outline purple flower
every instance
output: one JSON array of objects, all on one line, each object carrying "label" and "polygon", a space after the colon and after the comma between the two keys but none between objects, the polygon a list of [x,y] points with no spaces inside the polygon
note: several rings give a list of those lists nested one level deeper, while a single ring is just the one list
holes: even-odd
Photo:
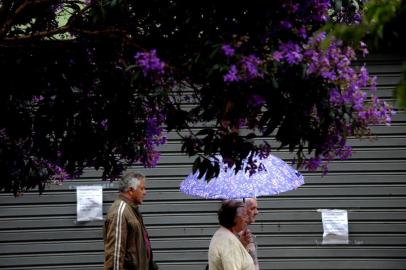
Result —
[{"label": "purple flower", "polygon": [[355,71],[351,68],[342,68],[338,74],[338,79],[341,80],[345,81],[349,81],[356,76]]},{"label": "purple flower", "polygon": [[332,89],[330,92],[330,102],[334,105],[338,106],[342,104],[342,98],[340,92],[336,89]]},{"label": "purple flower", "polygon": [[156,108],[147,108],[148,116],[146,121],[146,125],[145,132],[146,132],[144,150],[142,156],[140,160],[145,167],[155,167],[160,157],[160,153],[155,150],[155,146],[161,145],[166,143],[167,138],[163,131],[163,127],[162,126],[166,116]]},{"label": "purple flower", "polygon": [[134,57],[137,65],[143,70],[144,76],[155,73],[159,74],[163,74],[164,72],[165,63],[158,58],[156,54],[156,51],[157,50],[153,49],[149,52],[138,52]]},{"label": "purple flower", "polygon": [[248,55],[250,56],[243,57],[241,61],[241,65],[246,74],[246,78],[244,79],[248,80],[253,79],[257,77],[262,77],[263,75],[262,73],[258,71],[258,67],[262,62],[259,58],[253,55]]},{"label": "purple flower", "polygon": [[237,73],[238,73],[236,65],[231,65],[229,70],[226,75],[223,76],[224,83],[225,82],[238,82],[240,79]]},{"label": "purple flower", "polygon": [[354,50],[350,47],[346,47],[343,51],[344,53],[344,57],[345,55],[348,59],[353,60],[356,58],[356,55]]},{"label": "purple flower", "polygon": [[41,95],[36,95],[38,96],[33,96],[32,98],[32,102],[36,103],[40,102],[44,100],[44,97]]},{"label": "purple flower", "polygon": [[100,124],[101,124],[102,128],[105,130],[107,130],[108,126],[108,119],[103,119],[105,120],[102,120]]},{"label": "purple flower", "polygon": [[365,65],[361,67],[359,77],[359,84],[362,86],[360,87],[364,87],[368,85],[369,77],[368,72],[365,66]]},{"label": "purple flower", "polygon": [[370,77],[369,84],[370,84],[369,89],[374,92],[376,92],[377,88],[377,76],[372,76],[374,77]]},{"label": "purple flower", "polygon": [[299,45],[289,41],[290,42],[281,45],[280,48],[282,51],[287,62],[292,65],[292,64],[296,64],[303,60],[303,56]]},{"label": "purple flower", "polygon": [[308,4],[312,11],[312,18],[316,21],[320,22],[324,22],[327,20],[328,14],[328,10],[330,7],[330,1],[328,0],[314,0],[312,1],[308,1],[307,5]]},{"label": "purple flower", "polygon": [[304,57],[313,59],[313,58],[317,59],[319,54],[318,52],[317,52],[313,49],[306,49],[303,53],[303,55]]},{"label": "purple flower", "polygon": [[163,129],[161,125],[162,125],[163,119],[158,119],[158,117],[154,116],[147,118],[146,137],[146,144],[150,146],[165,144],[166,142],[166,137],[163,133]]},{"label": "purple flower", "polygon": [[367,111],[359,111],[357,115],[358,115],[359,119],[364,120],[364,121],[368,119],[368,115],[369,115]]},{"label": "purple flower", "polygon": [[45,160],[40,160],[42,161],[34,161],[36,164],[46,168],[49,172],[49,178],[50,180],[59,182],[69,178],[69,174],[65,171],[65,169],[56,164],[50,162]]},{"label": "purple flower", "polygon": [[298,31],[297,35],[302,38],[305,39],[309,36],[307,36],[307,31],[305,27],[301,27]]},{"label": "purple flower", "polygon": [[272,57],[274,61],[279,62],[283,59],[283,53],[279,51],[274,51],[272,55]]},{"label": "purple flower", "polygon": [[265,104],[265,100],[264,97],[263,97],[259,95],[255,95],[255,94],[251,96],[248,102],[249,106],[252,107],[256,108],[260,107]]},{"label": "purple flower", "polygon": [[314,36],[309,39],[308,43],[311,47],[316,46],[322,42],[323,41],[324,41],[327,35],[326,36],[326,32],[321,32],[319,33],[318,33]]},{"label": "purple flower", "polygon": [[352,147],[350,146],[344,145],[344,146],[338,149],[337,156],[342,160],[347,160],[351,155],[352,157]]},{"label": "purple flower", "polygon": [[372,95],[371,100],[369,107],[364,106],[361,111],[359,111],[357,115],[359,119],[363,121],[366,124],[381,124],[390,125],[392,116],[395,114],[395,110],[394,112],[391,106],[390,106],[385,102],[381,101],[378,97]]},{"label": "purple flower", "polygon": [[230,57],[234,55],[235,54],[235,50],[232,46],[228,44],[223,44],[221,48],[225,56]]},{"label": "purple flower", "polygon": [[156,166],[160,158],[160,153],[156,151],[149,151],[145,153],[141,159],[141,160],[144,165],[144,167],[148,168],[152,168]]},{"label": "purple flower", "polygon": [[286,59],[288,63],[292,65],[292,64],[296,64],[300,62],[302,60],[302,56],[299,52],[295,51],[291,51],[286,54]]},{"label": "purple flower", "polygon": [[320,157],[318,156],[314,158],[310,158],[309,160],[305,161],[305,168],[306,168],[310,171],[316,171],[319,166],[321,165],[322,161]]},{"label": "purple flower", "polygon": [[64,5],[59,3],[60,4],[55,4],[53,7],[53,9],[54,13],[58,14],[59,13],[62,11],[63,11],[64,7]]},{"label": "purple flower", "polygon": [[292,25],[289,21],[283,20],[280,22],[280,25],[281,27],[287,29],[291,29],[292,27]]},{"label": "purple flower", "polygon": [[363,55],[363,57],[367,56],[369,52],[367,48],[367,45],[363,42],[361,40],[360,45],[360,49]]},{"label": "purple flower", "polygon": [[328,80],[332,81],[336,80],[337,77],[334,71],[328,70],[324,71],[322,71],[321,74],[322,77]]},{"label": "purple flower", "polygon": [[358,24],[362,21],[362,17],[360,13],[355,13],[353,17],[353,20],[354,24]]},{"label": "purple flower", "polygon": [[366,99],[367,94],[365,92],[361,91],[355,91],[352,96],[353,96],[353,106],[354,110],[361,111],[363,108],[365,99]]}]

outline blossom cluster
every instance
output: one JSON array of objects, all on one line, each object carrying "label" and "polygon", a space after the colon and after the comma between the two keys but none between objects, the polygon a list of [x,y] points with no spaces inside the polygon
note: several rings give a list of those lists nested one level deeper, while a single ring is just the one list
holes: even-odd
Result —
[{"label": "blossom cluster", "polygon": [[152,49],[151,51],[147,52],[137,52],[134,57],[136,64],[140,67],[143,72],[144,76],[152,75],[154,74],[158,74],[160,75],[164,73],[165,63],[158,58],[156,53],[156,49]]},{"label": "blossom cluster", "polygon": [[[340,128],[335,127],[331,127],[329,136],[324,145],[320,146],[322,157],[317,156],[306,161],[306,165],[308,169],[313,170],[319,166],[324,161],[324,170],[328,169],[326,164],[336,156],[342,159],[347,159],[351,154],[351,147],[345,144],[345,137],[338,135],[341,134],[356,135],[358,130],[362,131],[372,124],[384,124],[389,125],[391,121],[391,117],[394,113],[393,109],[385,102],[380,100],[374,93],[376,92],[376,77],[370,77],[365,65],[356,70],[352,64],[356,57],[356,53],[351,47],[343,46],[341,41],[337,40],[331,40],[327,49],[323,49],[322,44],[325,41],[326,33],[322,32],[309,39],[307,43],[302,46],[289,42],[280,45],[278,50],[273,53],[273,60],[279,62],[285,61],[287,64],[292,65],[301,63],[306,65],[306,75],[308,79],[315,77],[322,78],[326,85],[330,86],[325,89],[329,92],[331,107],[338,117],[344,111],[350,113],[350,118],[347,122],[345,117],[340,117],[341,122],[334,123]],[[371,95],[368,99],[368,95],[365,90],[368,86],[371,91]],[[365,52],[364,46],[360,46]]]},{"label": "blossom cluster", "polygon": [[[145,139],[142,148],[144,149],[140,160],[145,167],[155,167],[160,157],[160,153],[154,148],[157,146],[166,143],[166,136],[164,132],[163,126],[166,119],[166,116],[158,104],[152,104],[155,103],[150,101],[145,104],[145,112],[146,117],[145,124]],[[157,56],[156,48],[149,51],[143,52],[137,52],[134,57],[136,65],[142,70],[144,76],[151,79],[152,84],[160,85],[164,84],[163,76],[165,72],[165,68],[166,64]]]},{"label": "blossom cluster", "polygon": [[[230,65],[228,72],[223,76],[224,82],[231,82],[248,81],[257,78],[263,78],[265,73],[261,70],[261,66],[263,61],[253,54],[245,56],[241,56],[237,61],[237,63]],[[224,44],[222,47],[222,51],[226,57],[230,58],[235,55],[235,49],[232,45],[228,44]]]},{"label": "blossom cluster", "polygon": [[68,178],[71,178],[69,174],[67,173],[65,169],[58,165],[48,161],[44,161],[45,165],[45,166],[50,172],[49,177],[52,182],[57,183],[64,180]]},{"label": "blossom cluster", "polygon": [[155,167],[160,157],[160,153],[155,149],[155,147],[166,143],[167,139],[166,135],[163,129],[163,124],[166,118],[165,114],[161,112],[157,107],[153,109],[149,108],[148,110],[148,114],[146,122],[146,135],[144,147],[145,147],[145,151],[141,159],[141,161],[145,167],[152,168],[150,167]]},{"label": "blossom cluster", "polygon": [[[308,3],[297,4],[292,1],[286,1],[284,5],[290,17],[282,18],[280,22],[280,31],[288,30],[295,35],[290,39],[280,40],[278,44],[270,44],[274,46],[270,53],[265,52],[259,57],[252,54],[248,56],[238,52],[238,47],[226,43],[221,47],[223,55],[229,64],[227,72],[223,75],[223,79],[226,84],[272,77],[274,73],[267,71],[264,66],[276,65],[279,69],[289,69],[289,67],[305,66],[305,80],[320,80],[325,87],[324,91],[328,92],[331,113],[335,115],[336,120],[330,123],[327,136],[322,144],[316,146],[317,150],[313,157],[308,157],[302,164],[311,171],[321,167],[327,172],[327,164],[336,157],[347,160],[352,153],[352,149],[347,143],[347,137],[365,134],[371,124],[381,124],[390,125],[392,117],[395,113],[391,106],[376,96],[376,77],[370,76],[365,65],[357,67],[353,64],[357,57],[357,53],[354,49],[333,37],[327,41],[327,32],[317,32],[307,24],[322,23],[328,21],[329,1],[321,1],[315,0]],[[317,11],[302,20],[302,24],[298,24],[297,18],[308,4]],[[351,18],[346,18],[346,23],[358,23],[361,19],[356,11]],[[311,113],[314,117],[313,121],[320,122],[322,118],[315,105]],[[368,52],[365,44],[361,42],[360,47],[360,54],[365,56]],[[260,100],[259,106],[265,105],[265,99],[255,93],[255,100]]]}]

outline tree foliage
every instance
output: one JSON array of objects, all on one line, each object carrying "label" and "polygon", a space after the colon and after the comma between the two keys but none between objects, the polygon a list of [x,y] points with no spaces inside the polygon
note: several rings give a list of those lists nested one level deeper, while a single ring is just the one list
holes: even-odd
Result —
[{"label": "tree foliage", "polygon": [[[406,2],[401,0],[389,0],[391,1],[376,0],[362,1],[352,0],[344,6],[350,6],[354,10],[361,10],[363,15],[358,24],[347,24],[342,22],[338,23],[329,23],[324,27],[330,31],[331,35],[352,43],[352,46],[357,46],[362,39],[367,44],[369,49],[374,52],[390,52],[398,55],[402,57],[404,62],[403,72],[401,81],[396,88],[394,93],[397,98],[399,108],[406,109],[406,59],[404,50],[405,46],[405,27],[404,27],[406,15]],[[340,3],[341,1],[336,1]]]},{"label": "tree foliage", "polygon": [[[155,147],[166,142],[166,131],[184,132],[182,151],[189,155],[198,155],[194,168],[208,173],[207,178],[217,173],[208,158],[220,153],[228,163],[239,163],[252,151],[267,153],[273,149],[267,142],[255,143],[262,136],[274,135],[280,145],[296,153],[298,166],[313,170],[321,166],[326,170],[328,162],[336,157],[346,159],[352,152],[346,144],[347,137],[369,135],[369,124],[390,123],[392,109],[374,95],[375,82],[364,67],[355,67],[350,64],[359,54],[345,42],[330,36],[319,30],[328,22],[336,7],[326,0],[296,1],[253,1],[249,3],[229,1],[86,0],[1,0],[0,5],[0,60],[3,67],[0,112],[0,161],[1,189],[18,193],[38,186],[41,191],[47,182],[80,176],[84,167],[102,168],[104,179],[115,179],[127,166],[138,162],[147,167],[155,166],[160,156]],[[360,17],[354,8],[345,23],[357,23]],[[198,123],[213,123],[195,134],[191,128]],[[248,135],[239,131],[243,128],[249,131]],[[185,103],[194,104],[193,108],[185,107]],[[367,86],[372,88],[371,94],[367,94]]]}]

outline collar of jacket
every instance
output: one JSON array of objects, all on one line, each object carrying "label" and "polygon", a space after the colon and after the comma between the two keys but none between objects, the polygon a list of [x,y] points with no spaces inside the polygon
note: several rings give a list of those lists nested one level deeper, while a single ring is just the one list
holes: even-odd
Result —
[{"label": "collar of jacket", "polygon": [[136,204],[125,196],[121,194],[120,193],[119,198],[128,204],[132,209],[134,213],[139,219],[143,226],[144,226],[143,219],[141,214],[139,210],[139,205]]},{"label": "collar of jacket", "polygon": [[139,205],[136,204],[132,201],[122,194],[120,194],[119,197],[136,211],[138,212]]}]

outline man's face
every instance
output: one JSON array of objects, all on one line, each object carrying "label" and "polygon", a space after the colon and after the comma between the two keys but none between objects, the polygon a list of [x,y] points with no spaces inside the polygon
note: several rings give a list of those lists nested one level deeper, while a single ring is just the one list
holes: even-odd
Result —
[{"label": "man's face", "polygon": [[247,200],[245,204],[246,204],[248,219],[248,224],[250,224],[254,223],[259,212],[258,209],[257,200],[255,199],[250,199],[252,198],[248,199]]},{"label": "man's face", "polygon": [[141,179],[140,184],[139,184],[137,189],[133,188],[129,189],[131,190],[130,193],[131,198],[135,204],[139,205],[142,204],[144,197],[146,194],[145,180],[143,179]]}]

